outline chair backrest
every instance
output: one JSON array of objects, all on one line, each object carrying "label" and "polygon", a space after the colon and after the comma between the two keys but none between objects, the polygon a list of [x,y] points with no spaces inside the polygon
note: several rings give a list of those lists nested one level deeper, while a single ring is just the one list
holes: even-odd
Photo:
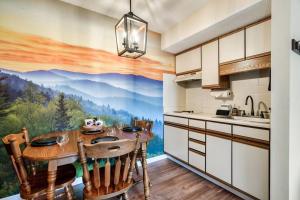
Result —
[{"label": "chair backrest", "polygon": [[26,128],[24,128],[18,133],[10,134],[2,138],[2,142],[3,142],[12,162],[15,171],[17,175],[19,181],[21,185],[21,189],[26,192],[30,193],[30,186],[27,179],[27,170],[24,164],[21,147],[19,146],[24,144],[26,146],[30,144],[29,136],[28,132]]},{"label": "chair backrest", "polygon": [[[106,188],[104,194],[110,194],[116,191],[109,191],[110,187],[118,188],[117,186],[120,184],[131,184],[132,180],[132,175],[135,163],[138,150],[140,146],[139,139],[139,133],[137,139],[131,140],[124,139],[110,142],[101,142],[94,144],[83,144],[82,140],[78,140],[78,146],[80,161],[82,165],[83,169],[83,180],[85,185],[85,189],[88,193],[92,191],[92,187],[98,191],[102,188]],[[87,158],[93,158],[93,180],[90,179],[90,174],[88,168],[87,162]],[[101,169],[99,172],[99,162],[103,161],[103,159],[105,163],[104,170],[104,174],[101,174]],[[111,177],[113,171],[114,177]]]},{"label": "chair backrest", "polygon": [[144,129],[149,133],[151,133],[153,125],[153,121],[147,120],[134,120],[134,126],[140,127]]}]

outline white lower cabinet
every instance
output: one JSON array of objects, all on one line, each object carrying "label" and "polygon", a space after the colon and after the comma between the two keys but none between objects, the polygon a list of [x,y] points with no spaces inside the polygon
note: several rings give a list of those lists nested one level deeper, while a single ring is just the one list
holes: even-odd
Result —
[{"label": "white lower cabinet", "polygon": [[212,175],[217,178],[230,184],[231,184],[231,140],[229,140],[209,135],[207,135],[206,138],[206,172],[211,175]]},{"label": "white lower cabinet", "polygon": [[189,164],[203,171],[204,173],[205,171],[205,156],[199,154],[192,151],[189,151]]},{"label": "white lower cabinet", "polygon": [[269,150],[240,143],[236,142],[233,142],[233,160],[232,164],[233,170],[233,176],[232,185],[237,188],[261,200],[269,200]]},{"label": "white lower cabinet", "polygon": [[182,160],[183,161],[188,162],[188,130],[175,127],[166,125],[164,125],[164,148],[165,152],[170,154],[177,158]]}]

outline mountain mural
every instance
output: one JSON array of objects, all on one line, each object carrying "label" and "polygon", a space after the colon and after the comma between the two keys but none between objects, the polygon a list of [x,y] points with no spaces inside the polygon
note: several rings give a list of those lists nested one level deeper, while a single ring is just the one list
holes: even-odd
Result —
[{"label": "mountain mural", "polygon": [[[163,154],[163,85],[162,81],[164,73],[175,74],[174,61],[174,55],[161,51],[160,34],[149,32],[147,54],[137,59],[132,59],[118,56],[115,52],[115,35],[110,34],[115,23],[113,19],[108,20],[101,15],[98,16],[100,20],[91,20],[96,15],[87,15],[73,12],[65,20],[61,20],[61,11],[68,15],[67,6],[60,7],[60,3],[56,1],[37,1],[30,4],[32,9],[23,9],[28,5],[22,1],[12,0],[1,0],[0,15],[4,20],[0,20],[0,137],[17,132],[24,127],[28,129],[31,138],[51,132],[66,130],[78,130],[83,124],[85,119],[96,117],[104,121],[106,126],[116,126],[122,124],[131,125],[134,119],[149,119],[153,121],[153,139],[149,141],[147,153],[148,157],[152,157]],[[0,142],[0,198],[18,193],[18,182],[4,147]],[[75,161],[74,166],[80,166]],[[77,167],[79,174],[81,169]]]},{"label": "mountain mural", "polygon": [[100,82],[108,84],[115,87],[151,97],[162,97],[162,81],[154,80],[142,76],[127,74],[108,73],[104,74],[88,74],[76,72],[73,72],[62,70],[53,69],[49,70],[41,70],[25,72],[19,72],[5,69],[1,69],[3,72],[16,75],[24,79],[32,81],[39,84],[43,84],[46,86],[51,86],[63,84],[65,82],[75,80],[79,81],[82,80],[88,80],[92,82]]},{"label": "mountain mural", "polygon": [[[162,97],[160,96],[151,95],[152,91],[159,90],[160,87],[158,83],[163,84],[159,81],[152,80],[139,76],[118,74],[103,74],[95,75],[79,73],[75,73],[61,70],[52,70],[48,71],[44,70],[40,70],[27,72],[18,72],[9,70],[1,69],[1,72],[17,76],[24,80],[30,81],[41,86],[50,88],[55,91],[59,92],[63,92],[69,95],[73,95],[81,98],[84,100],[88,100],[99,106],[108,105],[117,110],[125,110],[133,114],[134,116],[148,118],[153,120],[157,119],[162,121]],[[135,80],[135,85],[143,85],[149,89],[146,91],[150,96],[143,95],[137,92],[117,87],[108,83],[113,81],[101,82],[107,79],[123,80],[124,84],[129,76],[130,76],[132,80]],[[93,76],[92,80],[87,79]],[[157,83],[152,85],[152,82]],[[128,88],[132,86],[125,86]]]}]

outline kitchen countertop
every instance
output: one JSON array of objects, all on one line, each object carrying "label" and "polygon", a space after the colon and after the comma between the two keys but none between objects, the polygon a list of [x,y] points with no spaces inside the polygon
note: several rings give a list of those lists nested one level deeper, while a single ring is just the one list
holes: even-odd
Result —
[{"label": "kitchen countertop", "polygon": [[210,121],[225,123],[229,123],[231,124],[248,126],[262,128],[270,129],[270,124],[268,123],[263,123],[247,121],[239,120],[235,119],[223,118],[216,117],[215,115],[202,113],[181,113],[171,112],[167,112],[163,114],[166,115],[173,116],[182,117],[193,119],[205,120]]}]

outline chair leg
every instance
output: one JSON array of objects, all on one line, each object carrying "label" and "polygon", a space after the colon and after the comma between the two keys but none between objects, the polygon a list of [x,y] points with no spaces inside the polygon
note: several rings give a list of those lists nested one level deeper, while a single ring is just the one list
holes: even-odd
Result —
[{"label": "chair leg", "polygon": [[70,200],[74,199],[73,196],[74,198],[73,194],[74,196],[73,192],[73,188],[72,185],[67,185],[64,189],[68,200]]},{"label": "chair leg", "polygon": [[129,198],[127,193],[126,191],[123,195],[123,200],[129,200]]},{"label": "chair leg", "polygon": [[137,164],[138,161],[136,159],[135,165],[135,169],[138,176],[140,176],[140,173],[138,167],[138,162]]}]

